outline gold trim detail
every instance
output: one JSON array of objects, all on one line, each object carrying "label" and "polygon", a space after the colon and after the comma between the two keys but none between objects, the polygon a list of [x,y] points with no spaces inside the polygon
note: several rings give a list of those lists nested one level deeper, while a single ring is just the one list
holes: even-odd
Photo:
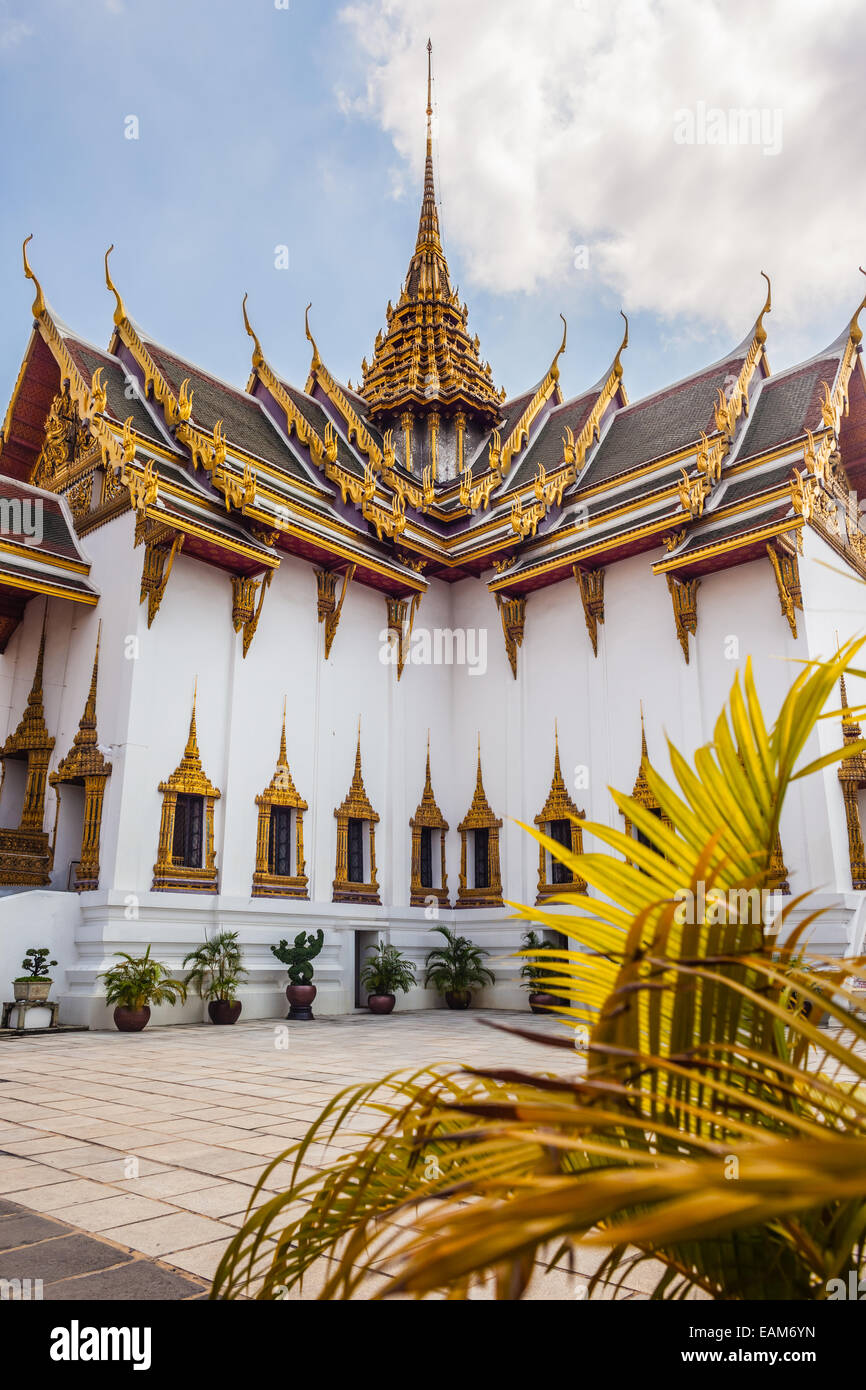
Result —
[{"label": "gold trim detail", "polygon": [[336,584],[338,576],[336,572],[324,570],[314,570],[317,583],[317,607],[318,621],[325,624],[324,653],[325,661],[329,658],[332,645],[339,623],[343,604],[347,590],[354,576],[356,564],[348,565],[343,575],[343,581],[339,601],[336,600]]},{"label": "gold trim detail", "polygon": [[[168,780],[159,784],[158,789],[163,798],[157,861],[154,866],[153,891],[182,891],[212,893],[219,891],[214,842],[214,803],[222,795],[204,773],[197,740],[196,711],[197,692],[194,694],[188,738],[181,762]],[[202,797],[204,801],[202,857],[203,867],[195,868],[174,863],[173,844],[177,798],[179,794]]]},{"label": "gold trim detail", "polygon": [[145,547],[140,588],[140,603],[148,600],[147,624],[150,628],[160,608],[177,553],[183,547],[184,535],[157,521],[140,513],[136,524],[135,547],[144,542]]},{"label": "gold trim detail", "polygon": [[767,545],[766,550],[771,563],[776,581],[781,611],[789,624],[793,637],[797,639],[796,609],[803,610],[802,594],[797,555],[796,551],[777,543],[776,545]]},{"label": "gold trim detail", "polygon": [[571,568],[578,585],[582,602],[587,630],[592,646],[594,657],[598,655],[597,647],[598,623],[604,624],[604,568],[588,569],[576,563]]},{"label": "gold trim detail", "polygon": [[697,613],[697,591],[700,585],[700,579],[681,580],[668,571],[666,578],[673,605],[676,632],[686,663],[689,664],[689,634],[696,637],[698,620]]},{"label": "gold trim detail", "polygon": [[507,656],[511,667],[513,678],[517,680],[517,650],[523,643],[525,628],[526,600],[525,596],[505,597],[496,591],[495,598],[500,615]]},{"label": "gold trim detail", "polygon": [[[654,813],[658,813],[661,823],[669,829],[673,828],[671,820],[661,809],[659,802],[650,788],[646,773],[648,762],[648,754],[643,707],[641,703],[641,753],[638,773],[631,794],[632,799],[646,809]],[[622,810],[625,834],[636,838],[637,833],[631,819]]]}]

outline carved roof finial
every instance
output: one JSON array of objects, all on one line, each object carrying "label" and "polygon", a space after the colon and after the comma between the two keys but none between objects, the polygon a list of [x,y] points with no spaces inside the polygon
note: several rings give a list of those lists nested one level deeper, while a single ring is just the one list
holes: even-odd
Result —
[{"label": "carved roof finial", "polygon": [[127,316],[124,304],[120,295],[111,277],[109,266],[109,257],[114,249],[114,244],[111,244],[105,254],[105,273],[106,285],[110,292],[114,293],[116,304],[113,320],[116,326],[119,326]]},{"label": "carved roof finial", "polygon": [[29,264],[26,247],[33,238],[32,232],[25,239],[22,246],[23,265],[26,278],[33,281],[36,287],[36,293],[32,307],[32,312],[34,319],[38,319],[46,310],[46,303],[40,283]]},{"label": "carved roof finial", "polygon": [[254,343],[252,362],[254,368],[260,366],[264,361],[264,356],[262,351],[260,342],[250,323],[246,307],[248,295],[245,292],[242,303],[242,307],[244,323],[247,334],[251,337]]},{"label": "carved roof finial", "polygon": [[311,364],[311,371],[322,361],[314,338],[311,332],[309,324],[309,310],[311,307],[311,302],[306,306],[305,315],[305,330],[306,336],[313,348],[313,356]]},{"label": "carved roof finial", "polygon": [[623,352],[627,349],[629,342],[629,326],[628,319],[623,310],[619,310],[625,324],[625,329],[623,338],[614,360],[612,370],[617,377],[621,378],[623,374],[623,370],[621,358]]},{"label": "carved roof finial", "polygon": [[[866,294],[854,314],[851,321],[850,328],[850,336],[855,345],[860,343],[863,336],[863,332],[859,325],[859,315],[866,306]],[[860,273],[866,275],[866,268],[859,266]]]},{"label": "carved roof finial", "polygon": [[759,272],[765,280],[767,285],[767,294],[765,302],[756,321],[754,335],[761,344],[766,341],[767,334],[763,324],[763,320],[766,314],[770,313],[772,308],[771,293],[771,286],[770,277],[763,271]]}]

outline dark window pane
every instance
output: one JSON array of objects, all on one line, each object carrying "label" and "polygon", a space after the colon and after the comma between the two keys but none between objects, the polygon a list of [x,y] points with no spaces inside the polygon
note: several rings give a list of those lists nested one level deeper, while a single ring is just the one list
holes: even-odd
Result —
[{"label": "dark window pane", "polygon": [[349,882],[358,883],[364,883],[363,824],[363,820],[351,818],[348,820],[347,839],[347,876]]},{"label": "dark window pane", "polygon": [[[572,841],[571,828],[571,822],[566,819],[558,819],[549,823],[549,837],[570,850]],[[573,881],[573,874],[567,865],[552,857],[551,864],[551,883],[556,884],[566,884]]]},{"label": "dark window pane", "polygon": [[204,805],[204,797],[182,794],[178,794],[176,804],[172,850],[173,862],[180,867],[195,868],[202,868]]},{"label": "dark window pane", "polygon": [[291,811],[289,807],[276,806],[271,808],[269,834],[269,873],[280,876],[291,876]]},{"label": "dark window pane", "polygon": [[[648,848],[653,849],[654,847],[649,839],[635,826],[635,837],[639,843]],[[661,819],[661,812],[660,808],[647,808],[657,819]]]},{"label": "dark window pane", "polygon": [[477,829],[474,833],[474,887],[487,889],[490,885],[489,846],[489,829]]},{"label": "dark window pane", "polygon": [[420,828],[420,882],[423,887],[433,888],[432,844],[432,830],[430,826]]}]

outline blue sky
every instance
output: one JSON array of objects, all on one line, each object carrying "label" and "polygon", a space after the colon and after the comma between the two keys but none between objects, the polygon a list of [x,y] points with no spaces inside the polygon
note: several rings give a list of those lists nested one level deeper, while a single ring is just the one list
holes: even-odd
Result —
[{"label": "blue sky", "polygon": [[[763,258],[781,262],[780,343],[774,366],[819,348],[839,331],[860,293],[855,242],[837,250],[844,205],[823,232],[839,254],[830,267],[820,252],[821,222],[782,235],[768,213],[786,200],[804,209],[814,146],[797,148],[797,134],[827,102],[819,79],[804,94],[793,55],[776,64],[772,81],[716,90],[710,67],[703,86],[679,92],[679,62],[668,35],[640,32],[645,19],[629,0],[593,12],[594,0],[549,9],[563,29],[535,53],[524,44],[522,5],[481,0],[471,12],[454,0],[360,0],[352,6],[323,0],[291,0],[287,10],[268,0],[88,0],[0,0],[0,326],[0,393],[5,408],[27,339],[32,291],[21,271],[20,241],[32,231],[31,260],[53,309],[83,337],[107,344],[113,303],[103,284],[102,254],[114,241],[113,272],[130,314],[160,341],[226,379],[245,384],[251,356],[240,313],[244,290],[267,357],[301,386],[310,360],[302,320],[308,299],[320,352],[337,377],[357,380],[390,298],[396,299],[414,242],[421,194],[426,29],[433,30],[443,222],[450,264],[498,383],[514,394],[542,376],[558,343],[560,309],[569,318],[569,350],[562,364],[563,386],[572,395],[602,375],[619,343],[621,303],[631,311],[632,334],[625,379],[632,399],[714,359],[746,333],[761,303]],[[698,99],[744,101],[759,90],[766,105],[784,106],[795,138],[780,158],[762,159],[762,151],[685,151],[669,138],[669,107]],[[631,42],[657,58],[644,94],[665,135],[652,149],[653,167],[639,148],[641,130],[654,124],[629,96]],[[611,52],[606,23],[618,24],[617,63],[590,107],[576,107],[581,61]],[[666,0],[645,10],[682,9],[684,42],[706,47],[689,25],[721,23],[713,0]],[[574,270],[568,248],[582,238],[598,246],[598,269]],[[836,157],[845,158],[846,111],[838,96],[826,120],[837,121]],[[861,226],[854,181],[840,193]],[[830,78],[831,53],[813,52],[812,62]],[[275,247],[289,249],[289,269],[275,269]],[[720,199],[710,236],[699,220]],[[731,73],[737,72],[738,35],[730,34]],[[829,131],[814,135],[827,167]],[[719,186],[714,156],[732,158]],[[139,139],[124,138],[129,116],[139,120]],[[510,63],[514,81],[503,84],[498,63]],[[550,45],[566,67],[550,70]],[[724,54],[704,55],[724,71]]]}]

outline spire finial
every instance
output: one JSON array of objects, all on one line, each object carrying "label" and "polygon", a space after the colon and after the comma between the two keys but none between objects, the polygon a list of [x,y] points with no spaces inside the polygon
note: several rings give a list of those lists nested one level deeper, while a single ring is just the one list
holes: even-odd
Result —
[{"label": "spire finial", "polygon": [[321,360],[315,340],[311,332],[309,324],[309,311],[311,307],[311,302],[306,306],[305,315],[305,330],[306,336],[312,346],[313,352],[313,357],[311,365],[311,370],[321,362]]},{"label": "spire finial", "polygon": [[34,319],[39,318],[45,312],[46,304],[40,283],[30,267],[27,255],[27,245],[34,238],[32,233],[25,238],[22,247],[22,252],[25,276],[34,282],[36,289],[36,293],[32,307],[32,312]]},{"label": "spire finial", "polygon": [[113,318],[114,324],[118,327],[127,316],[122,299],[117,289],[112,280],[109,269],[109,257],[115,248],[113,242],[109,247],[105,254],[105,276],[107,288],[114,294],[116,301],[116,305]]},{"label": "spire finial", "polygon": [[432,139],[432,40],[428,37],[427,51],[428,55],[427,103],[426,113],[427,115],[427,128],[428,150]]},{"label": "spire finial", "polygon": [[640,704],[641,726],[641,758],[642,762],[648,757],[648,753],[645,728],[645,724],[643,704],[641,700]]},{"label": "spire finial", "polygon": [[279,759],[279,763],[287,766],[286,726],[286,697],[284,696],[281,737]]},{"label": "spire finial", "polygon": [[[850,336],[853,343],[857,345],[862,341],[863,333],[858,321],[860,314],[866,306],[866,295],[853,315],[850,326]],[[859,266],[860,273],[866,275],[866,268]]]},{"label": "spire finial", "polygon": [[771,284],[770,277],[763,271],[759,272],[765,280],[767,285],[767,294],[765,302],[756,322],[755,329],[755,336],[761,344],[766,341],[767,334],[763,324],[764,316],[771,311],[772,306],[771,295]]},{"label": "spire finial", "polygon": [[613,363],[613,371],[617,377],[621,378],[623,374],[621,358],[623,351],[628,348],[629,338],[629,327],[628,318],[621,309],[620,312],[625,324],[625,329],[623,338]]}]

